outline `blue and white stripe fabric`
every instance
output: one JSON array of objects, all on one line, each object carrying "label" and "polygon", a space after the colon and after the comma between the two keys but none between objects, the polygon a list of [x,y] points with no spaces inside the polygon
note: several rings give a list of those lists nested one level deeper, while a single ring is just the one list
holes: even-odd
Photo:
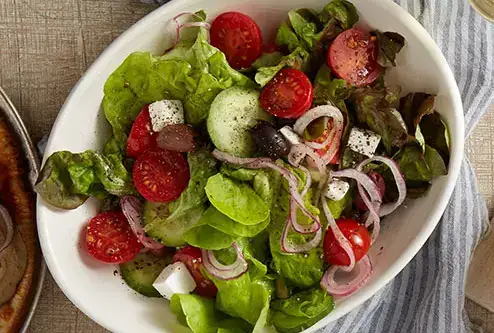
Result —
[{"label": "blue and white stripe fabric", "polygon": [[[471,331],[468,318],[464,309],[464,293],[467,270],[473,251],[487,228],[488,220],[486,205],[478,192],[475,175],[467,158],[465,158],[457,184],[449,204],[438,226],[427,242],[414,258],[398,276],[374,296],[358,308],[320,331],[321,333],[459,333]],[[494,100],[494,25],[485,20],[471,8],[467,0],[394,0],[416,18],[430,34],[441,49],[453,71],[460,90],[465,112],[466,137]],[[143,2],[161,4],[168,0],[140,0]]]},{"label": "blue and white stripe fabric", "polygon": [[[452,333],[471,332],[468,317],[464,309],[465,283],[468,267],[474,250],[488,226],[487,208],[484,201],[478,192],[475,175],[467,158],[465,157],[457,184],[449,204],[440,222],[428,241],[401,273],[377,294],[353,311],[320,331],[322,333],[437,333]],[[395,0],[416,18],[427,30],[441,49],[453,71],[461,93],[465,115],[466,136],[468,136],[480,118],[494,101],[494,25],[485,20],[471,8],[467,0]]]}]

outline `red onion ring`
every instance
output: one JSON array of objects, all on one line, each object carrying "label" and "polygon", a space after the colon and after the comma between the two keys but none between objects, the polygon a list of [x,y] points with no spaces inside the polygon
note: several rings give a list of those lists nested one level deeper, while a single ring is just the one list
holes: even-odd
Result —
[{"label": "red onion ring", "polygon": [[343,234],[337,224],[327,204],[327,201],[323,199],[321,202],[326,217],[328,222],[328,224],[336,239],[341,248],[345,251],[350,260],[350,264],[347,266],[343,266],[340,268],[346,271],[351,271],[354,267],[356,262],[354,253],[352,247],[350,243]]},{"label": "red onion ring", "polygon": [[180,38],[180,31],[182,28],[193,27],[203,27],[209,30],[210,28],[210,24],[206,22],[189,22],[181,24],[178,20],[181,17],[187,15],[193,16],[202,20],[202,18],[195,13],[193,12],[183,12],[179,14],[172,18],[172,20],[175,24],[175,35],[174,40],[171,46],[165,50],[165,53],[169,51],[175,47],[179,42]]},{"label": "red onion ring", "polygon": [[0,205],[0,223],[2,223],[5,227],[5,231],[6,233],[5,238],[3,242],[0,246],[0,253],[2,253],[11,243],[14,237],[14,227],[12,219],[7,209],[2,205]]},{"label": "red onion ring", "polygon": [[299,170],[300,169],[305,173],[306,177],[306,183],[303,189],[300,194],[303,198],[307,193],[308,191],[311,186],[312,182],[312,177],[309,170],[305,167],[303,166],[299,166]]},{"label": "red onion ring", "polygon": [[371,162],[376,161],[386,164],[390,169],[393,175],[394,179],[396,183],[399,194],[398,199],[392,203],[388,203],[381,205],[379,212],[379,216],[383,216],[387,215],[391,213],[402,204],[406,197],[407,190],[405,180],[403,176],[400,171],[399,167],[394,160],[386,157],[380,156],[375,156],[365,160],[358,165],[356,169],[360,171],[367,164]]},{"label": "red onion ring", "polygon": [[322,239],[322,228],[319,228],[315,233],[314,237],[309,241],[303,244],[292,244],[288,239],[288,234],[291,228],[293,227],[292,222],[292,215],[290,211],[282,233],[281,240],[281,248],[283,252],[290,253],[295,253],[306,252],[318,246]]},{"label": "red onion ring", "polygon": [[[371,261],[367,254],[357,263],[356,267],[358,270],[357,275],[350,280],[342,283],[337,282],[335,279],[336,272],[340,269],[342,269],[342,267],[336,265],[329,268],[325,273],[320,283],[323,288],[330,294],[336,296],[347,296],[355,292],[361,287],[367,283],[373,272],[373,269]],[[349,275],[352,273],[346,273]]]},{"label": "red onion ring", "polygon": [[322,160],[328,165],[338,151],[341,143],[341,138],[344,128],[344,119],[343,115],[339,109],[330,105],[321,105],[323,106],[318,106],[308,111],[294,123],[294,128],[295,132],[302,136],[307,126],[313,121],[321,117],[328,117],[333,119],[333,122],[331,130],[326,139],[321,143],[314,142],[308,140],[304,140],[305,145],[314,149],[324,149],[328,147],[328,149],[322,157]]},{"label": "red onion ring", "polygon": [[213,251],[209,250],[201,249],[203,262],[204,266],[209,273],[217,278],[224,280],[228,280],[236,278],[240,276],[245,273],[248,269],[248,264],[244,257],[242,253],[235,242],[232,245],[237,253],[237,259],[233,264],[229,265],[225,265],[219,262],[216,258]]},{"label": "red onion ring", "polygon": [[141,202],[137,197],[126,196],[121,198],[120,202],[123,213],[127,219],[132,230],[144,247],[150,250],[161,250],[165,246],[162,244],[157,242],[152,238],[145,235],[145,232],[141,222],[142,220],[141,216],[142,206]]},{"label": "red onion ring", "polygon": [[[303,144],[293,145],[288,156],[288,160],[293,166],[298,167],[302,159],[298,158],[301,156],[308,156],[313,161],[317,168],[320,174],[320,178],[318,188],[314,198],[315,202],[318,202],[321,194],[322,189],[327,179],[328,174],[326,164],[315,151],[311,148]],[[299,156],[296,158],[292,156]]]}]

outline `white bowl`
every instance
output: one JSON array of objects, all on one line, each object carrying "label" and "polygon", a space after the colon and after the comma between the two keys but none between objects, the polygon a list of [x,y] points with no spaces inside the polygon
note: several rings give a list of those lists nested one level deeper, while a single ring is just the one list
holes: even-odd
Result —
[{"label": "white bowl", "polygon": [[[397,60],[399,66],[390,71],[387,80],[404,86],[405,92],[423,91],[437,95],[437,109],[448,123],[451,136],[451,157],[448,175],[435,180],[431,189],[426,197],[413,201],[385,220],[378,242],[373,246],[370,254],[376,271],[368,284],[352,295],[337,302],[336,309],[306,332],[311,332],[346,314],[373,295],[401,271],[423,245],[437,224],[448,202],[458,175],[463,152],[464,123],[461,99],[453,76],[442,54],[429,35],[418,22],[396,4],[388,0],[354,0],[362,21],[375,28],[385,31],[395,31],[405,36],[407,43]],[[38,228],[42,247],[48,267],[58,284],[72,302],[87,315],[104,327],[114,332],[177,332],[188,330],[179,325],[164,299],[149,299],[139,296],[128,288],[118,275],[114,275],[117,266],[99,264],[80,249],[78,241],[81,229],[86,221],[97,213],[97,203],[91,200],[76,210],[68,211],[53,210],[38,199]],[[223,11],[238,10],[252,16],[262,28],[266,39],[271,35],[290,9],[304,7],[321,8],[328,0],[314,0],[310,5],[304,0],[228,0],[181,0],[168,3],[141,20],[115,41],[95,62],[73,90],[62,109],[53,128],[45,156],[59,150],[82,151],[86,149],[100,149],[109,136],[109,128],[100,109],[105,80],[132,51],[164,52],[166,41],[163,33],[170,18],[181,12],[205,9],[211,19]]]}]

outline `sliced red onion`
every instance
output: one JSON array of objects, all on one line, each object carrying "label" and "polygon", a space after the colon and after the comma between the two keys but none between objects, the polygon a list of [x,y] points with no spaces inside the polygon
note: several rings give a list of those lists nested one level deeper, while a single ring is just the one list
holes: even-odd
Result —
[{"label": "sliced red onion", "polygon": [[14,227],[13,222],[9,213],[7,209],[2,205],[0,205],[0,222],[3,226],[5,234],[5,238],[3,242],[0,246],[0,253],[2,253],[11,243],[13,239],[14,235]]},{"label": "sliced red onion", "polygon": [[350,271],[354,268],[355,264],[355,256],[352,247],[350,243],[343,234],[337,224],[328,206],[327,201],[323,199],[321,202],[328,224],[336,239],[341,248],[345,251],[350,260],[350,264],[341,268],[346,271]]},{"label": "sliced red onion", "polygon": [[288,240],[288,234],[291,228],[293,227],[292,222],[291,211],[287,218],[287,220],[281,236],[281,248],[283,252],[290,253],[295,253],[306,252],[318,246],[322,239],[322,228],[319,228],[315,233],[313,238],[309,241],[303,244],[294,244]]},{"label": "sliced red onion", "polygon": [[326,271],[321,281],[321,286],[330,294],[336,296],[347,296],[353,293],[367,283],[373,272],[373,269],[371,261],[367,254],[355,265],[355,268],[350,272],[343,273],[346,280],[344,281],[337,281],[336,274],[338,270],[343,268],[340,266],[332,266]]},{"label": "sliced red onion", "polygon": [[387,215],[391,213],[398,207],[402,204],[406,197],[407,190],[405,180],[402,175],[398,166],[395,161],[389,158],[381,156],[374,156],[374,157],[367,159],[362,162],[357,166],[357,170],[361,170],[367,164],[374,161],[380,162],[386,164],[390,169],[392,173],[397,186],[398,191],[399,195],[397,200],[392,203],[388,203],[381,205],[379,212],[379,216],[383,216]]},{"label": "sliced red onion", "polygon": [[244,257],[242,253],[235,242],[232,245],[237,253],[237,259],[233,264],[229,265],[225,265],[219,262],[216,258],[213,251],[209,250],[201,249],[204,266],[209,273],[214,276],[220,279],[224,280],[228,280],[236,278],[245,273],[248,269],[248,264]]},{"label": "sliced red onion", "polygon": [[320,174],[320,178],[318,188],[314,198],[315,202],[318,202],[319,200],[322,189],[327,179],[327,173],[328,175],[326,164],[315,151],[311,148],[303,144],[298,145],[291,146],[291,150],[288,156],[288,159],[291,164],[296,167],[299,167],[299,164],[295,164],[296,162],[300,163],[302,159],[291,157],[292,156],[308,156],[313,161],[317,168]]},{"label": "sliced red onion", "polygon": [[[311,109],[299,118],[298,118],[293,127],[294,131],[301,136],[303,136],[305,130],[310,123],[317,119],[321,117],[326,117],[333,118],[333,128],[338,127],[343,128],[344,119],[342,114],[340,110],[334,106],[328,105],[322,105]],[[318,146],[310,146],[316,149],[321,149],[325,147],[325,145],[319,144],[312,142],[307,142],[311,144],[320,145]]]},{"label": "sliced red onion", "polygon": [[312,178],[311,174],[309,170],[303,166],[299,166],[299,170],[300,169],[305,173],[306,177],[306,183],[304,188],[300,194],[303,198],[307,193],[308,191],[311,186],[312,182]]},{"label": "sliced red onion", "polygon": [[294,130],[302,137],[304,132],[311,122],[321,117],[328,117],[333,119],[331,130],[326,139],[321,143],[305,140],[305,145],[314,149],[323,149],[327,148],[327,150],[321,159],[328,165],[337,153],[341,143],[341,138],[344,128],[344,119],[343,115],[339,109],[330,105],[321,105],[323,106],[318,106],[306,112],[303,116],[298,119],[294,125]]},{"label": "sliced red onion", "polygon": [[354,179],[358,182],[357,183],[362,185],[369,195],[372,202],[382,202],[382,196],[377,185],[374,182],[368,175],[362,172],[355,169],[343,169],[345,170],[331,172],[331,175],[335,177],[342,177]]},{"label": "sliced red onion", "polygon": [[121,198],[120,202],[123,213],[127,219],[132,230],[136,236],[145,248],[152,250],[158,250],[163,249],[164,245],[156,241],[152,238],[145,235],[145,232],[141,222],[142,220],[141,216],[142,206],[141,202],[137,197],[126,196]]},{"label": "sliced red onion", "polygon": [[202,22],[189,22],[181,24],[178,19],[186,15],[193,16],[201,20],[203,19],[196,14],[197,13],[191,12],[183,12],[179,14],[172,18],[172,20],[175,24],[175,37],[173,42],[171,46],[166,50],[165,49],[165,53],[169,51],[175,47],[178,43],[180,39],[180,30],[185,27],[203,27],[207,29],[210,29],[210,24],[206,22],[200,21]]}]

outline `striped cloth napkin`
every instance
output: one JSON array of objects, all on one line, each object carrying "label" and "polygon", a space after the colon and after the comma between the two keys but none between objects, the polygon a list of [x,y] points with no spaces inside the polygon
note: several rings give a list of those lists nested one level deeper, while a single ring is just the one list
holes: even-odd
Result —
[{"label": "striped cloth napkin", "polygon": [[[425,245],[399,275],[375,295],[359,307],[337,321],[320,330],[320,333],[396,333],[400,332],[415,333],[445,332],[450,333],[470,332],[474,329],[480,331],[469,323],[468,317],[464,309],[464,293],[466,276],[471,257],[475,248],[488,226],[487,206],[478,191],[475,176],[467,157],[465,157],[457,184],[449,204],[438,226]],[[431,35],[441,49],[453,71],[461,93],[465,115],[466,138],[469,134],[494,100],[494,25],[485,20],[471,8],[467,0],[394,0],[415,17]],[[141,2],[161,4],[168,0],[141,0]]]}]

